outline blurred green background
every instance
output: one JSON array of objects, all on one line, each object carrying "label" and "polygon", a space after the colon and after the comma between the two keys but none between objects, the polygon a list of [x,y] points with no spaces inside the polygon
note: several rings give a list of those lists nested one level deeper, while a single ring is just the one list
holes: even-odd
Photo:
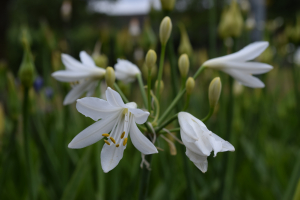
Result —
[{"label": "blurred green background", "polygon": [[[32,161],[32,177],[34,193],[34,199],[137,199],[139,191],[141,155],[130,142],[119,165],[107,174],[103,173],[100,162],[100,152],[104,142],[100,141],[95,144],[80,150],[68,149],[67,144],[81,131],[94,122],[76,111],[75,104],[67,106],[62,105],[63,100],[70,88],[70,84],[57,82],[51,77],[51,73],[64,68],[60,57],[60,53],[67,53],[78,59],[80,50],[86,50],[101,67],[113,66],[118,58],[126,58],[143,69],[145,53],[152,47],[159,56],[160,48],[158,34],[160,22],[165,15],[171,16],[173,27],[169,48],[167,48],[164,75],[165,88],[161,107],[165,108],[173,100],[170,65],[177,65],[177,60],[181,53],[188,53],[191,62],[190,75],[194,73],[202,63],[208,59],[236,51],[256,40],[268,40],[271,46],[259,57],[259,61],[271,64],[275,69],[260,77],[267,87],[260,89],[253,89],[244,87],[235,82],[227,75],[217,71],[205,70],[196,81],[196,86],[188,111],[199,119],[205,117],[209,110],[207,93],[210,80],[220,75],[223,86],[219,105],[212,117],[206,124],[209,129],[235,146],[235,152],[219,153],[217,157],[208,157],[208,171],[204,174],[196,168],[192,162],[186,161],[185,148],[173,139],[176,149],[175,153],[164,139],[159,138],[156,145],[164,150],[153,156],[148,195],[148,199],[287,199],[300,200],[300,139],[299,135],[300,125],[300,73],[300,2],[295,0],[278,1],[274,0],[258,1],[260,0],[238,1],[238,5],[242,18],[241,33],[233,36],[227,35],[220,30],[224,9],[228,8],[230,1],[213,0],[177,0],[174,11],[162,11],[153,5],[145,14],[114,15],[96,12],[91,8],[99,1],[71,0],[1,0],[0,5],[0,192],[0,199],[29,199],[27,171],[25,162],[22,109],[23,88],[18,77],[18,70],[22,62],[23,50],[21,40],[25,32],[28,36],[36,71],[34,86],[29,92],[29,113],[30,153]],[[119,82],[121,88],[130,100],[142,105],[137,82],[128,85]],[[94,96],[101,97],[100,85]],[[185,173],[185,163],[189,172]],[[168,128],[176,127],[175,123]],[[130,4],[135,0],[127,0]],[[153,78],[157,77],[154,71]]]}]

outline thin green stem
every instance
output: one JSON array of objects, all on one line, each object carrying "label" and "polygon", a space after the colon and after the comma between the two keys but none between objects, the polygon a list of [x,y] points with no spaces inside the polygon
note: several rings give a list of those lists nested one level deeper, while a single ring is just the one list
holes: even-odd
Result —
[{"label": "thin green stem", "polygon": [[29,105],[29,88],[25,86],[24,90],[23,109],[23,125],[24,143],[24,150],[25,154],[27,171],[28,179],[29,195],[29,199],[35,199],[34,197],[34,193],[32,175],[32,166],[30,150],[30,142],[28,126],[29,122],[29,115],[28,111]]},{"label": "thin green stem", "polygon": [[125,103],[126,103],[130,102],[128,100],[121,90],[117,84],[118,83],[114,83],[114,86],[117,91],[121,96]]},{"label": "thin green stem", "polygon": [[164,128],[174,120],[177,118],[178,114],[175,114],[174,116],[167,120],[158,127],[155,129],[156,133],[157,133]]},{"label": "thin green stem", "polygon": [[161,51],[160,60],[159,69],[157,81],[158,81],[157,86],[158,89],[156,91],[156,93],[155,93],[158,100],[159,102],[160,100],[160,95],[159,90],[162,77],[163,71],[164,60],[165,54],[166,45],[161,45]]},{"label": "thin green stem", "polygon": [[190,100],[190,96],[192,95],[188,94],[187,95],[185,103],[183,110],[184,111],[186,111],[189,105]]},{"label": "thin green stem", "polygon": [[151,69],[152,68],[148,69],[148,73],[147,88],[148,102],[148,110],[150,114],[151,112],[151,97],[150,93],[151,89]]},{"label": "thin green stem", "polygon": [[141,74],[137,74],[137,78],[139,85],[143,100],[143,102],[146,109],[148,106],[147,102],[147,98],[145,90],[144,85]]},{"label": "thin green stem", "polygon": [[193,77],[196,81],[196,79],[205,68],[206,67],[203,66],[199,67],[199,68],[195,74],[194,75]]},{"label": "thin green stem", "polygon": [[212,115],[214,111],[214,107],[210,107],[209,112],[207,116],[200,121],[205,122],[212,116]]}]

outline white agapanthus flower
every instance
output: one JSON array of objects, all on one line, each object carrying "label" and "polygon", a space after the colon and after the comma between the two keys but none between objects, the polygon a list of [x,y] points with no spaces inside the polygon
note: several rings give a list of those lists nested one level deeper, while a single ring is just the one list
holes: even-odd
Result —
[{"label": "white agapanthus flower", "polygon": [[299,46],[294,54],[294,63],[298,66],[300,66],[300,48]]},{"label": "white agapanthus flower", "polygon": [[131,141],[138,150],[144,154],[148,154],[159,153],[153,143],[148,140],[141,132],[138,128],[136,124],[142,124],[146,122],[150,112],[148,112],[138,109],[136,103],[132,102],[125,104],[117,92],[108,87],[106,94],[107,101],[97,98],[91,97],[87,97],[77,100],[76,107],[78,111],[86,116],[91,118],[98,122],[96,122],[82,131],[69,143],[68,147],[76,149],[79,148],[83,148],[92,144],[100,140],[104,137],[106,137],[105,143],[101,153],[101,164],[104,172],[108,172],[117,166],[122,157],[127,144],[127,140],[130,132]]},{"label": "white agapanthus flower", "polygon": [[74,83],[72,90],[68,93],[64,100],[63,104],[65,105],[70,104],[77,100],[83,93],[87,92],[86,96],[92,96],[99,80],[103,78],[105,74],[105,69],[100,68],[96,66],[93,60],[85,51],[81,51],[80,54],[81,63],[72,57],[66,54],[62,54],[62,61],[66,68],[66,70],[62,70],[52,73],[52,76],[59,81],[63,82],[67,82]]},{"label": "white agapanthus flower", "polygon": [[264,83],[257,78],[251,75],[263,74],[269,71],[274,67],[270,65],[264,63],[254,62],[246,62],[256,58],[268,47],[269,43],[264,41],[260,42],[255,42],[245,47],[239,51],[235,53],[217,58],[211,59],[203,63],[203,66],[208,68],[217,69],[222,71],[228,74],[234,78],[238,81],[243,85],[254,88],[260,88],[264,87]]},{"label": "white agapanthus flower", "polygon": [[141,72],[137,66],[127,60],[122,59],[118,59],[117,62],[114,67],[115,69],[116,80],[120,80],[126,83],[133,82],[138,74],[141,74]]},{"label": "white agapanthus flower", "polygon": [[214,158],[218,152],[230,151],[234,151],[235,149],[230,143],[224,140],[215,134],[208,130],[204,123],[190,114],[186,112],[179,112],[178,117],[180,126],[180,130],[181,138],[183,142],[186,147],[186,154],[189,158],[203,173],[207,171],[208,164],[207,159],[213,149],[214,152]]}]

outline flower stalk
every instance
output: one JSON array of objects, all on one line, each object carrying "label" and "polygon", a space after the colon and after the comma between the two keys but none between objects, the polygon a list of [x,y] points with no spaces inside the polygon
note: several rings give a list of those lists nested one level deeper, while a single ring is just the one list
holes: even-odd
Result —
[{"label": "flower stalk", "polygon": [[[139,85],[140,90],[142,95],[143,101],[145,108],[146,108],[148,107],[147,98],[145,91],[144,85],[141,74],[137,74],[137,78]],[[151,77],[150,78],[151,80]]]}]

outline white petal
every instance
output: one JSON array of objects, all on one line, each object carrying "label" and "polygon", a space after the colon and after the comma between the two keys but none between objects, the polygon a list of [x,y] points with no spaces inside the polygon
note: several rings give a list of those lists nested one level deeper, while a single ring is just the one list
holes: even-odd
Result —
[{"label": "white petal", "polygon": [[124,150],[125,150],[126,146],[121,145],[118,147],[116,147],[112,142],[110,145],[104,144],[103,148],[101,152],[101,165],[104,172],[106,173],[115,168],[118,164],[121,159],[122,159]]},{"label": "white petal", "polygon": [[197,154],[192,151],[190,151],[187,147],[186,152],[186,154],[189,158],[196,166],[198,168],[204,173],[207,171],[208,164],[207,160],[207,156],[202,156]]},{"label": "white petal", "polygon": [[133,119],[131,125],[130,130],[130,134],[131,140],[133,144],[138,150],[144,154],[149,154],[158,153],[157,149],[156,148],[152,142],[143,134],[141,132],[136,125]]},{"label": "white petal", "polygon": [[117,80],[123,81],[125,83],[129,83],[135,81],[136,76],[129,75],[126,73],[118,71],[115,71],[115,75]]},{"label": "white petal", "polygon": [[87,93],[86,96],[89,97],[93,96],[96,88],[98,84],[98,81],[95,81],[91,83],[87,89]]},{"label": "white petal", "polygon": [[81,51],[79,56],[80,56],[81,61],[85,66],[90,67],[96,67],[95,64],[95,63],[92,58],[92,57],[88,55],[85,51]]},{"label": "white petal", "polygon": [[191,141],[189,142],[193,142],[198,139],[198,137],[194,130],[193,129],[190,124],[192,121],[191,116],[193,116],[186,112],[180,112],[178,115],[178,119],[180,126],[180,128],[184,131],[182,132],[188,136],[188,137],[192,138],[192,140],[190,139]]},{"label": "white petal", "polygon": [[208,138],[209,138],[210,146],[211,144],[213,151],[214,149],[214,158],[217,154],[217,153],[222,151],[223,145],[222,147],[222,142],[215,139],[212,135],[212,134],[211,132]]},{"label": "white petal", "polygon": [[117,92],[113,90],[109,87],[108,87],[106,91],[106,96],[108,103],[112,105],[112,106],[119,107],[123,107],[124,109],[125,105],[121,97],[118,92]]},{"label": "white petal", "polygon": [[118,115],[118,113],[114,114],[116,115],[111,115],[110,117],[96,122],[82,131],[76,136],[74,138],[69,144],[68,147],[71,148],[77,149],[79,148],[83,148],[92,144],[102,139],[103,138],[102,134],[107,133],[112,130],[112,129],[115,124],[116,119]]},{"label": "white petal", "polygon": [[226,67],[241,71],[242,72],[249,74],[261,74],[265,73],[269,71],[274,68],[272,66],[264,63],[254,62],[236,62],[228,61],[223,63],[224,65],[224,67]]},{"label": "white petal", "polygon": [[265,86],[263,82],[257,78],[249,74],[244,73],[238,70],[230,69],[226,68],[221,70],[230,75],[243,85],[246,86],[254,88],[263,88]]},{"label": "white petal", "polygon": [[89,85],[90,83],[91,85],[92,80],[86,80],[88,81],[83,81],[83,82],[73,87],[72,89],[67,95],[64,100],[63,104],[65,105],[70,104],[77,100],[86,90],[86,89]]},{"label": "white petal", "polygon": [[136,75],[141,73],[138,67],[132,63],[126,60],[120,59],[118,59],[117,62],[114,67],[115,69],[115,71],[116,79],[129,83],[134,81],[136,77]]},{"label": "white petal", "polygon": [[101,118],[107,118],[111,115],[114,115],[116,111],[117,112],[121,112],[120,111],[121,108],[112,106],[106,101],[98,98],[92,97],[84,97],[86,98],[78,99],[77,102],[76,107],[79,112],[86,116],[91,118],[96,121],[100,119]]},{"label": "white petal", "polygon": [[62,60],[63,63],[68,70],[72,70],[73,71],[78,70],[82,70],[86,67],[84,65],[77,60],[72,57],[71,56],[66,54],[62,54],[61,56]]},{"label": "white petal", "polygon": [[53,77],[57,80],[63,82],[73,82],[81,80],[87,78],[92,77],[92,74],[88,71],[77,71],[63,70],[59,70],[61,71],[57,71],[53,73],[52,72],[52,77]]},{"label": "white petal", "polygon": [[130,112],[134,115],[134,121],[138,124],[142,124],[146,122],[150,113],[142,110],[140,109],[134,109],[130,108],[129,111]]},{"label": "white petal", "polygon": [[216,138],[215,139],[215,140],[223,142],[222,143],[222,148],[220,152],[231,151],[235,151],[235,150],[234,146],[227,141],[226,141],[217,135],[213,133],[212,132],[212,137]]}]

